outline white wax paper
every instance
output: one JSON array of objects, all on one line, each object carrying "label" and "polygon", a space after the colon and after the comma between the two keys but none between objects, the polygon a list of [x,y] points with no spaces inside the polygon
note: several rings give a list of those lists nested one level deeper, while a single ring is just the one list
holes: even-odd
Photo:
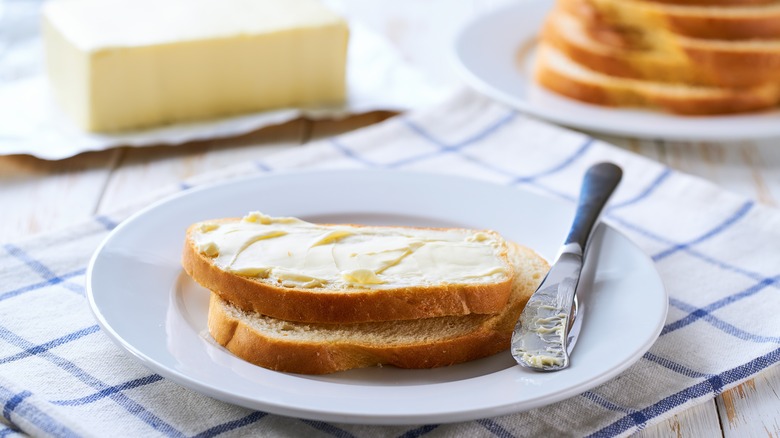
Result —
[{"label": "white wax paper", "polygon": [[179,145],[196,140],[231,137],[304,116],[316,119],[340,117],[377,110],[403,111],[414,107],[431,104],[445,97],[451,91],[446,87],[435,84],[405,62],[393,46],[381,36],[355,22],[350,22],[351,35],[348,53],[348,99],[343,107],[313,110],[292,108],[248,114],[219,119],[163,126],[158,128],[112,134],[85,133],[66,117],[52,99],[43,67],[43,51],[39,36],[30,34],[30,29],[23,29],[27,34],[14,40],[14,35],[1,35],[5,41],[0,38],[0,155],[27,154],[50,160],[63,159],[83,152],[107,149],[122,146]]}]

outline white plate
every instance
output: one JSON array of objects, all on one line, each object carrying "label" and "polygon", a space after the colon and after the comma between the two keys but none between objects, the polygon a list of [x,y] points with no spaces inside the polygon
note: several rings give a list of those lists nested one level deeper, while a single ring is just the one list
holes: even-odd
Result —
[{"label": "white plate", "polygon": [[118,226],[95,253],[87,272],[87,288],[91,307],[104,331],[119,345],[156,372],[187,387],[225,401],[278,414],[329,421],[380,424],[409,424],[463,421],[527,410],[573,396],[616,376],[649,349],[664,323],[667,306],[666,293],[650,259],[612,228],[602,227],[595,237],[599,271],[587,268],[583,284],[593,286],[582,307],[585,319],[570,369],[555,373],[538,374],[516,366],[508,352],[461,365],[431,370],[403,370],[390,367],[355,370],[324,376],[303,376],[270,371],[241,361],[211,340],[206,331],[207,291],[192,282],[179,265],[185,229],[193,222],[214,218],[239,216],[256,209],[272,215],[293,215],[310,221],[490,228],[538,250],[545,258],[553,257],[566,232],[573,213],[572,206],[512,188],[451,176],[375,171],[332,171],[312,173],[290,173],[246,179],[188,191],[143,210]]},{"label": "white plate", "polygon": [[780,135],[780,111],[728,116],[687,117],[652,111],[603,107],[580,102],[551,93],[535,84],[530,75],[530,64],[537,35],[546,15],[554,3],[550,0],[522,0],[506,5],[477,18],[463,28],[455,40],[454,53],[459,69],[469,83],[484,94],[538,117],[570,127],[624,136],[677,140],[726,140],[763,138]]}]

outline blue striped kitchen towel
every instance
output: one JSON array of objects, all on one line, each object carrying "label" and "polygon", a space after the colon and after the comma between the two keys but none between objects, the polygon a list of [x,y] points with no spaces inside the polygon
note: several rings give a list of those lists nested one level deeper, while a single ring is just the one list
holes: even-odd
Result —
[{"label": "blue striped kitchen towel", "polygon": [[376,437],[450,436],[624,436],[709,399],[780,360],[780,267],[777,262],[780,245],[780,212],[584,135],[543,123],[467,91],[440,106],[396,117],[383,123],[251,163],[242,163],[222,173],[203,176],[171,188],[171,192],[211,181],[242,175],[292,169],[354,168],[397,169],[458,174],[535,191],[574,203],[583,171],[594,162],[610,160],[623,167],[626,176],[605,218],[650,254],[670,294],[668,319],[657,342],[639,361],[615,379],[571,399],[523,413],[454,424],[383,426],[339,424],[284,417],[230,405],[191,391],[157,375],[120,350],[98,328],[85,300],[85,270],[91,255],[110,230],[134,209],[100,217],[56,233],[1,246],[0,262],[0,436],[33,435],[72,436],[209,436],[226,435]]}]

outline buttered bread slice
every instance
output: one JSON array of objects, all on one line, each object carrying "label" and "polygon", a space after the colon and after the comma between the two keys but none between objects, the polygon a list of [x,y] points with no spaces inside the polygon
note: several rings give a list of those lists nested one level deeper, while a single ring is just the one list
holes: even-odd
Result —
[{"label": "buttered bread slice", "polygon": [[496,232],[448,228],[385,227],[350,225],[319,225],[288,217],[271,217],[258,213],[251,213],[241,219],[222,219],[196,223],[188,229],[183,255],[183,267],[194,280],[239,309],[289,321],[320,323],[347,323],[417,319],[449,315],[490,314],[500,312],[506,305],[516,273],[509,259],[507,242]]},{"label": "buttered bread slice", "polygon": [[403,368],[430,368],[451,365],[485,357],[509,349],[513,329],[521,311],[549,268],[545,260],[528,248],[510,243],[508,258],[514,266],[515,275],[511,284],[511,294],[508,302],[499,313],[487,315],[448,316],[399,321],[371,322],[347,324],[323,324],[290,322],[242,310],[212,292],[209,310],[208,328],[213,338],[235,355],[254,364],[277,371],[310,374],[321,374],[356,368],[384,365],[391,365]]}]

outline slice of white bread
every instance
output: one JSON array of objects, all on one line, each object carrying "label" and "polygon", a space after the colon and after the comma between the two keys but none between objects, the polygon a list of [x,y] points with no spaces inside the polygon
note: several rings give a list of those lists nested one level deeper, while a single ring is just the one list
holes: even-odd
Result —
[{"label": "slice of white bread", "polygon": [[289,321],[320,323],[348,323],[416,319],[449,315],[488,314],[501,312],[509,297],[515,272],[507,256],[508,246],[501,236],[491,231],[403,227],[373,227],[353,225],[315,225],[292,218],[273,218],[255,213],[241,219],[222,219],[195,224],[188,229],[182,260],[185,271],[197,282],[238,308]]},{"label": "slice of white bread", "polygon": [[727,7],[738,6],[769,5],[778,3],[778,0],[647,0],[648,3],[652,3],[674,5],[705,6],[718,6]]},{"label": "slice of white bread", "polygon": [[652,81],[729,88],[754,88],[769,84],[780,84],[780,39],[770,40],[747,40],[733,41],[702,39],[676,35],[660,31],[649,21],[643,29],[638,22],[623,26],[588,22],[593,18],[587,13],[577,15],[565,6],[570,2],[583,0],[563,0],[560,7],[556,9],[547,17],[541,36],[542,41],[555,47],[573,61],[593,71],[611,76]]},{"label": "slice of white bread", "polygon": [[700,1],[696,0],[686,1],[675,0],[662,2],[649,0],[561,0],[558,4],[572,13],[587,17],[590,24],[604,23],[604,25],[622,28],[646,28],[656,32],[666,31],[679,35],[695,38],[725,40],[774,39],[780,38],[780,3],[775,0],[750,1],[740,0]]},{"label": "slice of white bread", "polygon": [[490,315],[449,316],[411,320],[345,324],[311,324],[290,322],[242,310],[224,300],[217,293],[212,293],[209,309],[208,327],[213,338],[235,355],[254,364],[277,371],[307,374],[323,374],[344,370],[382,365],[392,365],[403,368],[430,368],[451,365],[489,356],[509,348],[512,331],[523,308],[549,268],[547,262],[530,249],[510,243],[508,258],[514,266],[515,275],[513,279],[509,301],[498,314]]},{"label": "slice of white bread", "polygon": [[546,88],[564,96],[581,101],[604,106],[631,107],[658,109],[684,115],[712,115],[749,112],[775,107],[780,101],[780,84],[769,84],[752,88],[726,88],[663,83],[654,81],[622,78],[612,76],[592,70],[572,60],[556,48],[542,42],[538,47],[534,67],[534,76],[536,81]]}]

